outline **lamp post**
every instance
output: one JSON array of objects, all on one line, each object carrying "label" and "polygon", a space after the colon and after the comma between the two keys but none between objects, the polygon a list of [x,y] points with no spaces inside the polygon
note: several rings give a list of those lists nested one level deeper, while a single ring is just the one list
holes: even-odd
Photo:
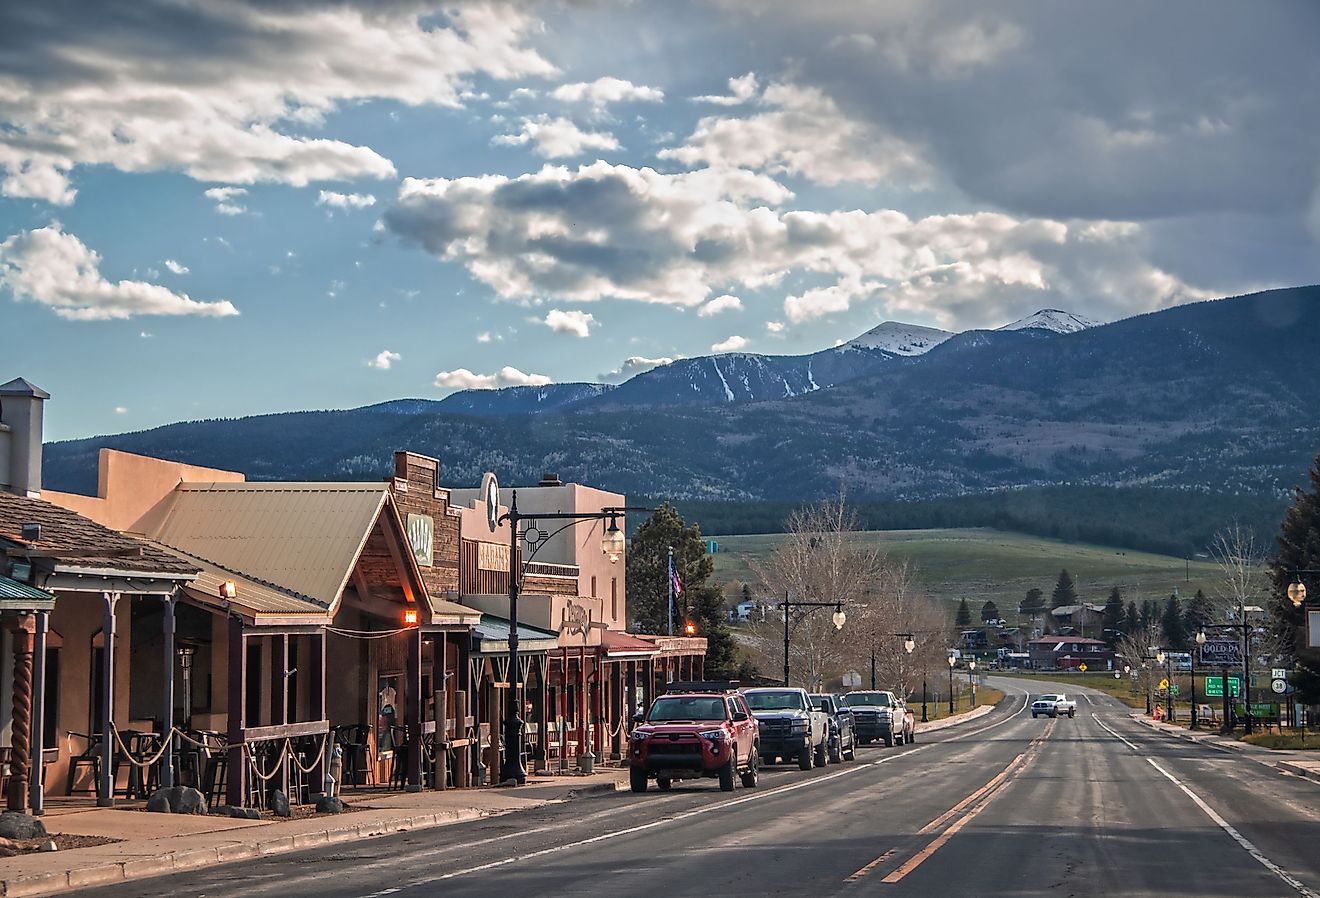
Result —
[{"label": "lamp post", "polygon": [[948,702],[949,708],[949,715],[951,716],[955,713],[954,706],[953,675],[953,670],[956,663],[956,658],[951,652],[947,659],[949,670],[949,698]]},{"label": "lamp post", "polygon": [[182,678],[183,718],[185,728],[191,726],[192,704],[192,674],[193,660],[196,650],[194,646],[186,645],[176,647],[176,654],[179,660]]},{"label": "lamp post", "polygon": [[[508,585],[509,609],[508,666],[510,679],[505,705],[505,719],[503,723],[504,753],[501,782],[525,785],[527,773],[522,760],[523,722],[520,716],[521,673],[518,658],[518,601],[522,574],[537,552],[554,536],[577,523],[586,520],[609,521],[602,540],[602,552],[615,564],[625,550],[626,540],[617,520],[626,511],[651,511],[645,508],[609,507],[597,512],[544,512],[522,513],[517,508],[517,490],[514,490],[508,511],[496,517],[492,508],[490,519],[492,531],[500,523],[508,523],[510,531],[510,551]],[[531,551],[516,569],[520,522],[543,520],[566,521],[558,530],[542,535],[539,530],[530,531],[528,541]],[[494,495],[486,500],[498,502],[498,487],[494,487]]]},{"label": "lamp post", "polygon": [[783,652],[783,675],[784,685],[788,687],[790,680],[790,611],[793,608],[835,608],[831,619],[836,631],[842,629],[846,621],[846,613],[842,610],[842,602],[822,602],[790,601],[786,591],[784,601],[777,606],[783,609],[784,623]]},{"label": "lamp post", "polygon": [[974,673],[976,666],[976,659],[971,659],[968,663],[968,676],[970,695],[970,707],[974,709],[976,705],[975,688]]},{"label": "lamp post", "polygon": [[[1153,712],[1151,690],[1152,685],[1149,673],[1147,673],[1146,678],[1147,682],[1146,697],[1146,715],[1150,716]],[[1150,667],[1150,660],[1143,660],[1142,666],[1143,670],[1149,671]]]},{"label": "lamp post", "polygon": [[[871,655],[870,659],[871,663],[870,687],[873,692],[877,689],[877,669],[876,646],[873,641],[871,648]],[[903,639],[903,647],[906,653],[911,655],[915,647],[915,639],[913,634],[907,633],[896,633],[892,635]]]},{"label": "lamp post", "polygon": [[1203,629],[1199,629],[1194,638],[1195,646],[1191,653],[1191,727],[1194,731],[1199,725],[1196,687],[1196,679],[1195,662],[1201,646],[1205,645],[1206,637]]},{"label": "lamp post", "polygon": [[1166,695],[1166,719],[1172,721],[1173,717],[1173,711],[1172,694],[1173,690],[1172,675],[1172,654],[1161,649],[1156,652],[1156,663],[1166,665],[1165,689]]}]

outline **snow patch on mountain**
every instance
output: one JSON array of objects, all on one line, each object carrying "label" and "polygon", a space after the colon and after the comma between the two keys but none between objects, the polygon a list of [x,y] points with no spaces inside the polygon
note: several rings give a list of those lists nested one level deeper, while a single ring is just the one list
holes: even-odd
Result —
[{"label": "snow patch on mountain", "polygon": [[1054,309],[1042,309],[1026,317],[998,328],[998,330],[1014,330],[1037,329],[1046,330],[1059,334],[1068,334],[1098,326],[1100,322],[1065,311]]},{"label": "snow patch on mountain", "polygon": [[953,335],[949,332],[940,329],[891,321],[886,321],[848,342],[846,346],[880,350],[894,355],[913,356],[921,355]]}]

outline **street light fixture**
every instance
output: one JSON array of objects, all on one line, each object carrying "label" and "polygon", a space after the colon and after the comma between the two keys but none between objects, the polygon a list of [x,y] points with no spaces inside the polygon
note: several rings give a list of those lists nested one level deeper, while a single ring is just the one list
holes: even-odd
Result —
[{"label": "street light fixture", "polygon": [[[877,670],[876,643],[872,641],[870,662],[871,666],[870,687],[873,692],[877,689]],[[915,638],[913,634],[907,633],[897,633],[892,635],[903,639],[903,647],[907,654],[911,654],[915,647]]]},{"label": "street light fixture", "polygon": [[1196,633],[1194,638],[1195,646],[1191,653],[1191,729],[1196,730],[1199,724],[1196,688],[1196,679],[1195,662],[1201,646],[1205,644],[1206,638],[1203,628]]},{"label": "street light fixture", "polygon": [[790,610],[794,608],[835,608],[834,613],[830,616],[836,631],[841,630],[846,622],[846,614],[843,610],[841,601],[826,602],[790,601],[786,591],[784,601],[777,606],[783,610],[784,624],[783,665],[783,677],[784,685],[788,686],[790,682]]},{"label": "street light fixture", "polygon": [[970,707],[975,708],[976,705],[974,673],[976,666],[976,661],[974,658],[968,661],[968,675],[970,695]]},{"label": "street light fixture", "polygon": [[949,713],[951,717],[954,713],[953,669],[956,663],[956,658],[951,652],[947,659],[949,670]]}]

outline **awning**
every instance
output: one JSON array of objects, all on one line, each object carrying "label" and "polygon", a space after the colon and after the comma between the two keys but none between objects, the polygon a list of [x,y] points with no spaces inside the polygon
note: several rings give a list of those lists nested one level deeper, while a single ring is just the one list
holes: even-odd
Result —
[{"label": "awning", "polygon": [[56,599],[55,595],[45,591],[0,575],[0,610],[25,612],[46,611],[53,609]]},{"label": "awning", "polygon": [[[473,651],[479,654],[496,654],[507,653],[510,630],[509,620],[497,616],[482,613],[479,624],[473,629]],[[558,634],[523,624],[518,625],[519,653],[542,653],[558,648]]]},{"label": "awning", "polygon": [[602,647],[607,658],[649,658],[655,656],[659,650],[656,644],[647,640],[641,639],[625,632],[606,630],[602,635]]}]

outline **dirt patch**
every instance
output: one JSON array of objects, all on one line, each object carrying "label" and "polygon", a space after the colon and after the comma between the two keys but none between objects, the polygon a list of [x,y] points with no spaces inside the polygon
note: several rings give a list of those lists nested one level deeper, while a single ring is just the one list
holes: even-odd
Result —
[{"label": "dirt patch", "polygon": [[25,840],[14,840],[0,839],[0,857],[10,857],[43,851],[52,840],[60,851],[99,846],[124,840],[99,836],[56,834]]}]

